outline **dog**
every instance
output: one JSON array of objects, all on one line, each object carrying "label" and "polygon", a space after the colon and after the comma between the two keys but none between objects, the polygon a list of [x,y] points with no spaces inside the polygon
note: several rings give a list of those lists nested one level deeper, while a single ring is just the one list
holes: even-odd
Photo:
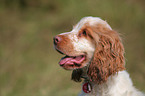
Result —
[{"label": "dog", "polygon": [[145,96],[142,92],[139,91],[134,87],[130,77],[128,73],[125,68],[124,48],[120,37],[118,32],[114,31],[107,22],[103,20],[98,17],[94,17],[88,16],[90,17],[85,17],[80,20],[73,28],[72,31],[68,32],[62,33],[54,37],[54,46],[57,51],[62,54],[66,55],[60,60],[59,65],[63,68],[67,70],[73,70],[71,79],[77,82],[81,82],[83,78],[82,88],[82,92],[78,95],[83,96]]}]

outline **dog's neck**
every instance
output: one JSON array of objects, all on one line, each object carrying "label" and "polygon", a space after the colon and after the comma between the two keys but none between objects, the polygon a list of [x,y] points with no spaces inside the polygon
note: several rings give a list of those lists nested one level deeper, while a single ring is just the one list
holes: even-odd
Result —
[{"label": "dog's neck", "polygon": [[85,79],[83,80],[88,80],[89,82],[89,78],[87,74],[88,68],[89,67],[86,67],[82,68],[82,73],[81,78]]},{"label": "dog's neck", "polygon": [[[91,94],[90,96],[112,96],[111,93],[112,94],[116,94],[114,95],[113,96],[129,96],[126,94],[130,94],[132,86],[132,82],[130,78],[128,73],[124,70],[122,71],[120,71],[115,74],[108,77],[107,81],[101,84],[97,84],[93,82],[90,82],[90,80],[89,82],[92,88],[90,93],[83,93],[83,95],[87,94],[87,95],[88,96],[88,94]],[[87,81],[84,80],[83,84],[85,84]],[[103,95],[104,93],[108,95]],[[115,92],[113,91],[111,90],[115,90]],[[133,90],[135,91],[134,88]]]}]

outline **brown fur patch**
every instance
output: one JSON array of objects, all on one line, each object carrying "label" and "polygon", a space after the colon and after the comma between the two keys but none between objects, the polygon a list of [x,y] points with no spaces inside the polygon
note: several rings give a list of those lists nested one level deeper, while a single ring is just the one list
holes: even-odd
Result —
[{"label": "brown fur patch", "polygon": [[73,51],[71,50],[74,50],[71,40],[69,39],[67,35],[58,35],[61,39],[61,41],[55,46],[56,48],[57,49],[67,55],[70,54],[74,54],[72,53]]},{"label": "brown fur patch", "polygon": [[[81,38],[79,37],[84,38],[85,38],[92,42],[93,43],[94,43],[99,39],[98,34],[94,34],[94,33],[90,26],[87,25],[89,24],[85,24],[78,33],[78,37]],[[80,33],[81,35],[83,31],[86,31],[86,36],[82,36],[84,35],[80,36]]]},{"label": "brown fur patch", "polygon": [[[97,27],[94,27],[94,26],[91,28],[93,31],[92,35],[98,34],[99,38],[99,42],[97,39],[96,44],[96,49],[94,53],[94,57],[93,57],[88,69],[88,73],[87,73],[90,78],[90,80],[95,82],[99,84],[100,84],[106,81],[109,76],[116,73],[117,72],[125,69],[124,64],[125,63],[124,58],[124,48],[122,44],[121,40],[117,32],[111,30],[107,28],[102,25],[97,25]],[[94,40],[96,39],[93,36]],[[97,38],[98,40],[98,37]]]}]

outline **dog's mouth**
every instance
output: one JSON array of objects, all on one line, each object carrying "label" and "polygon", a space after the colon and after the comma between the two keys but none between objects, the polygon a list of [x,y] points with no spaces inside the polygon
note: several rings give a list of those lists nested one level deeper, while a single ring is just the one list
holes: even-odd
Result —
[{"label": "dog's mouth", "polygon": [[74,56],[67,54],[66,54],[56,48],[55,49],[61,54],[66,56],[62,57],[60,61],[59,60],[59,65],[65,69],[68,70],[78,69],[83,67],[86,65],[82,64],[86,61],[87,61],[87,54],[85,53],[79,54],[81,55],[75,55],[77,56],[73,55]]},{"label": "dog's mouth", "polygon": [[67,56],[62,57],[60,61],[59,60],[59,65],[65,69],[69,69],[67,70],[72,69],[76,69],[84,67],[82,63],[86,60],[86,55],[82,55],[72,56],[67,55],[62,52],[60,50],[56,49],[58,52],[64,55],[65,55]]},{"label": "dog's mouth", "polygon": [[75,65],[75,64],[79,66],[85,59],[85,56],[84,55],[76,56],[69,56],[67,55],[61,59],[59,63],[61,66],[65,65],[66,64],[71,65]]},{"label": "dog's mouth", "polygon": [[65,57],[61,58],[60,63],[59,61],[59,65],[66,69],[72,69],[81,68],[82,67],[82,63],[85,61],[86,57],[85,55],[75,56],[70,56],[66,55]]}]

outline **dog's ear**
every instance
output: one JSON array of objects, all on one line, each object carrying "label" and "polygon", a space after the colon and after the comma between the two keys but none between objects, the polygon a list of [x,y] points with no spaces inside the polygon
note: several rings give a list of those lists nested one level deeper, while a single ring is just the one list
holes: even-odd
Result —
[{"label": "dog's ear", "polygon": [[[88,71],[87,73],[91,81],[93,81],[99,84],[100,84],[106,81],[109,76],[116,73],[117,72],[125,69],[124,66],[124,48],[122,44],[121,40],[117,32],[114,31],[109,29],[104,28],[100,28],[99,29],[100,25],[95,31],[93,34],[98,34],[99,37],[99,41],[97,38],[98,41],[96,41],[96,47],[92,61],[91,61],[89,66]],[[96,36],[94,35],[91,37]]]},{"label": "dog's ear", "polygon": [[81,82],[82,81],[81,78],[83,71],[82,69],[75,69],[75,71],[74,69],[72,73],[71,80],[72,80],[76,82]]}]

